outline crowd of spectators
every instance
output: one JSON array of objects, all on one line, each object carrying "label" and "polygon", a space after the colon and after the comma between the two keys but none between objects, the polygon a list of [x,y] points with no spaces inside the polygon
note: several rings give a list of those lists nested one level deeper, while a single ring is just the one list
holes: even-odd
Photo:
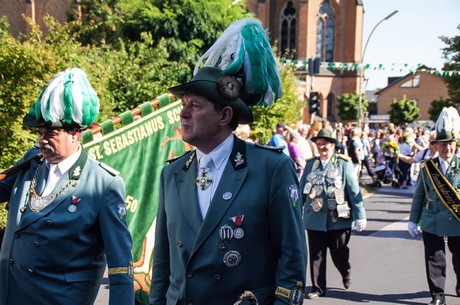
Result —
[{"label": "crowd of spectators", "polygon": [[[380,178],[376,172],[379,165],[388,169],[392,175],[393,186],[407,188],[414,183],[413,179],[418,173],[420,169],[420,162],[425,159],[432,158],[437,155],[430,142],[437,135],[428,127],[400,127],[390,123],[378,128],[366,128],[362,129],[351,124],[333,123],[325,120],[316,121],[311,124],[301,124],[293,128],[289,127],[286,123],[280,122],[276,125],[269,143],[260,143],[275,146],[286,146],[284,153],[289,154],[296,165],[298,176],[301,176],[305,166],[306,160],[319,155],[315,145],[311,140],[323,128],[331,131],[337,139],[336,153],[345,155],[351,158],[357,175],[363,185],[365,175],[369,182],[375,184]],[[251,132],[249,125],[241,125],[236,131],[237,136],[248,139]]]}]

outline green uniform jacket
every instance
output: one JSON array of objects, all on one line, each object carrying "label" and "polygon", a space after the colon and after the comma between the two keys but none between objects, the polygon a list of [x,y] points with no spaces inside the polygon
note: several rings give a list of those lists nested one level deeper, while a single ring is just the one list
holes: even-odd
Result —
[{"label": "green uniform jacket", "polygon": [[[32,161],[30,167],[0,182],[0,202],[10,201],[7,226],[0,254],[0,305],[36,304],[45,305],[88,305],[93,303],[97,295],[106,265],[110,268],[119,268],[117,274],[109,275],[110,283],[110,305],[127,305],[134,304],[134,293],[132,276],[128,274],[130,268],[132,240],[126,224],[126,218],[124,205],[125,191],[123,180],[119,177],[111,174],[101,167],[99,163],[89,157],[84,149],[75,165],[80,165],[81,172],[69,170],[69,173],[79,173],[77,184],[71,185],[48,206],[37,212],[30,211],[27,199],[32,178],[41,162]],[[44,186],[48,171],[47,167],[42,163],[37,174],[36,190],[40,193]],[[70,179],[66,174],[54,190],[60,190]],[[38,153],[38,150],[32,150],[25,155],[24,160]]]},{"label": "green uniform jacket", "polygon": [[[421,222],[421,230],[439,236],[460,236],[460,222],[449,211],[442,202],[435,190],[424,166],[425,160],[422,164],[422,169],[417,180],[415,192],[412,203],[409,221],[416,223]],[[460,175],[458,161],[455,155],[456,165],[446,176],[447,179],[457,191],[460,189]],[[439,167],[439,157],[432,159]],[[425,187],[423,182],[425,182],[426,189]]]},{"label": "green uniform jacket", "polygon": [[324,231],[353,228],[355,220],[366,218],[365,210],[363,205],[363,201],[358,179],[355,174],[351,160],[347,157],[342,155],[335,155],[330,159],[337,158],[337,167],[341,168],[343,185],[345,192],[345,198],[351,208],[351,214],[350,218],[339,218],[333,223],[331,214],[328,209],[326,187],[323,182],[323,189],[322,196],[324,204],[320,211],[315,212],[311,206],[312,200],[308,195],[304,193],[304,188],[307,181],[307,176],[312,170],[314,164],[319,162],[318,168],[322,170],[327,170],[332,165],[330,160],[324,169],[318,156],[307,161],[304,172],[300,181],[301,190],[304,206],[303,218],[305,229],[319,231]]},{"label": "green uniform jacket", "polygon": [[[277,287],[281,291],[291,291],[299,281],[305,284],[307,257],[305,232],[302,226],[301,211],[301,204],[298,192],[298,182],[292,160],[278,151],[272,151],[235,138],[234,146],[204,221],[200,213],[195,181],[197,174],[195,152],[189,152],[164,168],[161,175],[159,210],[157,215],[150,304],[233,305],[245,290],[253,291],[260,305],[273,304],[290,304],[289,297],[274,294]],[[244,231],[244,235],[240,240],[235,237],[225,240],[221,231],[229,226],[234,230],[238,227],[231,219],[239,216],[244,216],[240,226]],[[234,260],[227,259],[230,254],[234,255]],[[236,263],[239,255],[240,262]],[[227,265],[235,262],[234,266]]]}]

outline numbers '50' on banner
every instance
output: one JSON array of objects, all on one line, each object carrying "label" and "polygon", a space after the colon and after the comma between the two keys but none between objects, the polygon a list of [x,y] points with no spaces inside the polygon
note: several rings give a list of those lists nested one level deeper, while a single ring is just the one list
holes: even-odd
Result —
[{"label": "numbers '50' on banner", "polygon": [[111,121],[101,123],[102,133],[93,136],[91,131],[86,131],[83,135],[84,146],[91,156],[119,172],[126,185],[126,205],[128,216],[128,224],[133,240],[134,283],[136,299],[136,304],[148,304],[148,297],[151,280],[151,269],[154,241],[155,221],[158,207],[159,185],[161,170],[166,164],[166,160],[182,155],[185,151],[191,148],[181,140],[180,113],[181,106],[180,102],[169,103],[169,97],[159,97],[161,107],[155,111],[148,101],[140,106],[143,116],[134,116],[130,111],[121,115],[123,126],[116,129]]}]

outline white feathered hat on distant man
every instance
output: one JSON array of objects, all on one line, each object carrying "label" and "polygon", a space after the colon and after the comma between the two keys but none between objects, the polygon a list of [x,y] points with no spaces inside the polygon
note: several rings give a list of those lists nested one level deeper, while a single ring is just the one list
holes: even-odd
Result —
[{"label": "white feathered hat on distant man", "polygon": [[453,107],[444,107],[441,112],[436,122],[435,128],[436,132],[436,142],[448,142],[453,141],[457,142],[460,141],[460,117],[458,111]]}]

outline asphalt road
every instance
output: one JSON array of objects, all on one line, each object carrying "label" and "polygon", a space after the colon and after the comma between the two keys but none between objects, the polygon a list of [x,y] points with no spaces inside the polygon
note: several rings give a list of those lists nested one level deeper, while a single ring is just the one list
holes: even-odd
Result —
[{"label": "asphalt road", "polygon": [[[327,271],[328,289],[326,295],[316,300],[305,300],[303,304],[328,305],[365,304],[388,305],[393,304],[417,305],[428,304],[431,300],[426,281],[423,254],[423,246],[420,236],[414,240],[407,232],[407,223],[414,186],[406,190],[392,188],[388,184],[364,197],[368,221],[368,226],[366,230],[358,233],[354,230],[350,243],[352,271],[352,287],[348,290],[344,290],[340,275],[334,266],[328,254]],[[448,257],[448,262],[446,290],[447,305],[460,305],[460,298],[455,296],[455,277],[452,267],[450,253],[447,249]],[[95,305],[108,305],[108,280],[105,278]],[[310,275],[307,269],[307,292],[310,292]]]}]

